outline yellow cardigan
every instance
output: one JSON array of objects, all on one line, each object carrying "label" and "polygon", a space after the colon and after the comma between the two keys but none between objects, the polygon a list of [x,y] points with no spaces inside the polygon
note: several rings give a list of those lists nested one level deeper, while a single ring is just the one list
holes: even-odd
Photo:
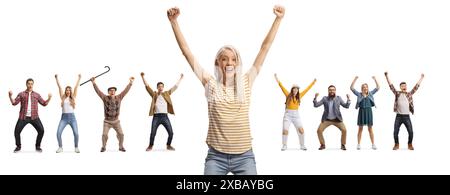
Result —
[{"label": "yellow cardigan", "polygon": [[291,99],[290,101],[287,99],[289,95],[290,92],[283,86],[281,82],[278,82],[279,85],[284,94],[285,94],[286,98],[286,109],[293,110],[298,110],[300,103],[302,97],[312,88],[316,81],[313,81],[306,89],[301,92],[300,93],[300,98],[299,100]]}]

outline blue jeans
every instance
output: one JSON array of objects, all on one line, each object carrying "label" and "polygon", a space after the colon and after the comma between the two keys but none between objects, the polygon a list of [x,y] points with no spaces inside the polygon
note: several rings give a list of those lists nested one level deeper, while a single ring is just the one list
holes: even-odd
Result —
[{"label": "blue jeans", "polygon": [[60,123],[59,123],[57,131],[57,138],[59,147],[62,147],[62,140],[61,136],[64,129],[67,125],[70,125],[72,129],[74,137],[74,141],[75,147],[78,147],[78,143],[79,137],[78,130],[77,121],[75,117],[74,113],[63,113],[61,117]]},{"label": "blue jeans", "polygon": [[150,141],[149,145],[152,145],[153,147],[155,137],[157,132],[158,127],[162,124],[165,128],[168,134],[167,145],[171,145],[171,144],[173,137],[173,132],[171,124],[169,118],[167,114],[163,114],[159,113],[160,114],[154,114],[152,122],[151,132],[150,137]]},{"label": "blue jeans", "polygon": [[413,138],[413,129],[411,121],[409,115],[403,115],[397,114],[396,117],[394,127],[394,140],[396,144],[399,144],[399,133],[400,127],[403,123],[404,124],[407,130],[408,134],[408,144],[412,144]]},{"label": "blue jeans", "polygon": [[246,152],[241,154],[230,154],[222,153],[210,147],[205,162],[204,175],[226,175],[230,172],[236,175],[257,175],[255,158],[252,149]]}]

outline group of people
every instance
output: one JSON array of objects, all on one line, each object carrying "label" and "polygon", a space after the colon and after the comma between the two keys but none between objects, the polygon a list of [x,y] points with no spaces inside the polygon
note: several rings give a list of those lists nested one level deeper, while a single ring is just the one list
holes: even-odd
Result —
[{"label": "group of people", "polygon": [[[340,109],[340,107],[349,108],[351,103],[349,94],[345,102],[341,97],[336,95],[336,88],[333,84],[328,87],[328,96],[325,96],[318,102],[319,93],[316,93],[313,101],[314,107],[324,106],[324,110],[320,124],[317,130],[317,134],[319,139],[320,144],[319,151],[326,148],[325,142],[323,134],[324,130],[331,125],[337,127],[341,132],[341,149],[346,151],[346,140],[347,132]],[[424,77],[423,73],[420,79],[411,91],[407,91],[407,86],[405,82],[400,82],[400,91],[396,90],[390,80],[387,72],[384,73],[391,90],[395,94],[394,111],[397,113],[394,128],[394,139],[395,143],[393,150],[399,150],[399,143],[398,136],[400,127],[403,123],[406,127],[409,135],[408,142],[408,150],[414,150],[413,143],[413,133],[412,124],[410,118],[410,113],[414,114],[414,108],[412,95],[417,91]],[[275,73],[275,78],[286,98],[286,110],[283,118],[282,145],[282,151],[287,149],[288,130],[291,123],[294,125],[299,136],[300,146],[300,150],[307,150],[304,141],[304,129],[298,111],[301,99],[312,87],[315,83],[316,79],[304,90],[301,93],[299,86],[294,84],[289,92],[283,85]],[[377,149],[374,139],[373,128],[373,116],[372,107],[376,107],[374,97],[380,88],[380,86],[375,76],[372,77],[376,84],[375,88],[370,91],[367,83],[361,84],[361,91],[357,91],[354,86],[359,77],[356,76],[351,84],[350,89],[357,98],[355,107],[358,111],[357,123],[358,127],[358,139],[357,150],[361,149],[361,140],[363,127],[367,125],[373,150]]]},{"label": "group of people", "polygon": [[[215,75],[208,73],[198,62],[191,51],[183,34],[177,19],[180,15],[180,9],[176,7],[167,10],[167,15],[179,47],[191,68],[204,87],[208,108],[209,125],[206,141],[209,148],[205,161],[204,174],[253,174],[257,174],[255,158],[252,148],[252,140],[249,119],[249,109],[253,84],[260,71],[277,33],[278,29],[285,14],[285,8],[281,6],[274,6],[273,11],[275,18],[271,27],[263,41],[259,51],[250,69],[244,73],[241,57],[237,49],[230,45],[223,46],[217,53],[214,63]],[[36,142],[36,151],[42,151],[40,144],[44,133],[44,129],[38,115],[38,103],[45,106],[50,102],[51,93],[46,101],[37,93],[33,91],[33,80],[29,79],[27,83],[27,90],[19,94],[15,100],[12,99],[12,92],[8,93],[14,106],[21,102],[19,119],[15,128],[16,144],[15,152],[21,150],[20,133],[25,125],[29,123],[33,125],[39,133]],[[168,133],[167,150],[175,150],[171,145],[173,133],[168,114],[175,114],[170,96],[178,87],[183,75],[175,86],[164,92],[164,83],[158,83],[156,92],[151,88],[144,78],[144,73],[140,73],[147,91],[152,98],[149,114],[153,118],[149,145],[146,150],[152,151],[156,132],[159,125],[163,125]],[[112,128],[116,131],[119,142],[119,151],[126,152],[123,145],[124,135],[119,119],[121,102],[130,89],[134,81],[134,77],[130,77],[129,83],[123,91],[116,95],[117,87],[108,87],[108,94],[102,93],[95,82],[95,78],[91,79],[94,89],[104,104],[104,117],[101,152],[105,151],[108,138],[108,131]],[[319,94],[315,94],[314,107],[324,106],[324,111],[320,125],[317,131],[320,142],[320,150],[325,149],[325,141],[323,137],[323,132],[328,126],[333,125],[342,130],[341,149],[346,151],[346,129],[339,107],[350,108],[350,96],[345,102],[341,97],[336,95],[336,87],[331,84],[328,88],[328,95],[318,99]],[[315,85],[316,79],[303,91],[295,84],[289,92],[274,75],[286,98],[286,110],[283,120],[282,138],[283,150],[287,149],[287,140],[289,125],[293,123],[298,133],[302,150],[306,150],[304,139],[305,132],[299,116],[298,110],[302,97]],[[391,89],[395,95],[395,102],[394,111],[397,113],[394,132],[395,142],[394,150],[398,149],[398,131],[401,124],[405,124],[409,133],[409,148],[413,150],[412,143],[413,134],[409,113],[414,113],[412,96],[417,90],[424,76],[409,93],[404,82],[400,84],[401,91],[397,91],[390,81],[387,73],[385,73]],[[351,86],[352,91],[357,97],[356,109],[359,109],[358,118],[359,131],[358,136],[358,150],[363,126],[368,126],[372,142],[372,148],[376,149],[374,142],[372,129],[373,123],[372,107],[375,106],[374,95],[379,90],[379,85],[374,76],[377,87],[370,92],[367,84],[363,84],[360,91],[354,90],[354,84],[358,77],[356,77]],[[78,133],[76,119],[74,113],[76,102],[77,91],[80,75],[73,91],[71,87],[66,87],[64,92],[55,76],[59,88],[62,110],[62,115],[57,135],[59,146],[58,152],[62,152],[61,133],[66,125],[70,125],[73,130],[75,142],[75,151],[78,152]]]},{"label": "group of people", "polygon": [[[35,146],[36,152],[42,152],[41,143],[44,133],[44,128],[38,114],[38,105],[47,106],[51,99],[52,95],[48,94],[48,99],[44,100],[41,95],[33,90],[34,80],[30,78],[26,82],[27,89],[19,93],[15,99],[12,98],[13,94],[10,90],[9,97],[11,102],[14,106],[20,103],[20,111],[18,120],[14,132],[16,143],[15,153],[21,151],[21,139],[20,135],[22,131],[27,124],[31,124],[35,128],[38,133]],[[164,91],[164,83],[158,81],[157,88],[155,92],[146,81],[144,77],[145,73],[141,73],[142,79],[148,92],[152,98],[152,101],[149,115],[153,117],[149,146],[145,151],[151,151],[152,149],[157,128],[162,124],[166,129],[168,133],[167,149],[172,151],[176,149],[170,145],[173,137],[173,132],[170,121],[167,114],[174,114],[172,102],[170,96],[177,88],[183,78],[183,74],[174,87],[168,91]],[[102,92],[97,85],[94,77],[90,79],[97,94],[103,102],[104,108],[104,116],[101,152],[105,152],[108,138],[108,133],[111,128],[115,130],[119,144],[119,151],[127,152],[123,144],[124,140],[124,134],[119,119],[121,103],[123,99],[129,91],[134,81],[134,77],[129,78],[129,83],[121,93],[116,94],[117,87],[109,87],[107,95]],[[78,146],[79,138],[77,121],[74,112],[76,104],[76,99],[81,76],[79,74],[75,87],[67,86],[63,91],[57,74],[55,77],[61,100],[62,113],[57,132],[58,148],[56,153],[63,153],[62,134],[64,129],[68,124],[72,129],[74,138],[75,152],[80,153]]]}]

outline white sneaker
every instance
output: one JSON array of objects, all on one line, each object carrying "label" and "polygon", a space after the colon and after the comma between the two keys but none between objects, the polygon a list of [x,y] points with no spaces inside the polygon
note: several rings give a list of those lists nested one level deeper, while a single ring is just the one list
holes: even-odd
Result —
[{"label": "white sneaker", "polygon": [[57,153],[59,153],[63,152],[63,148],[61,147],[60,146],[56,152]]},{"label": "white sneaker", "polygon": [[80,153],[80,151],[78,147],[75,148],[75,153]]},{"label": "white sneaker", "polygon": [[287,150],[287,145],[283,145],[281,149],[281,151],[283,151]]},{"label": "white sneaker", "polygon": [[357,145],[357,150],[360,150],[361,148],[360,144]]},{"label": "white sneaker", "polygon": [[375,144],[373,144],[372,147],[373,150],[377,150],[377,148]]},{"label": "white sneaker", "polygon": [[304,146],[302,146],[301,145],[300,150],[306,151],[308,149]]}]

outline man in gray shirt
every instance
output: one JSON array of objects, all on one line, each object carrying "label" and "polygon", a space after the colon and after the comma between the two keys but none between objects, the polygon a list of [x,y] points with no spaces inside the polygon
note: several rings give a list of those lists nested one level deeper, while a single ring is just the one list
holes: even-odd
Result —
[{"label": "man in gray shirt", "polygon": [[331,85],[328,88],[328,96],[324,96],[320,101],[317,101],[318,93],[316,93],[313,102],[315,107],[324,106],[324,112],[322,116],[321,124],[318,128],[317,132],[320,143],[321,144],[319,150],[325,149],[325,141],[323,136],[323,132],[328,126],[333,125],[341,130],[341,149],[346,150],[345,143],[346,145],[346,135],[347,133],[345,125],[344,126],[342,115],[340,111],[340,105],[348,109],[350,105],[350,98],[347,93],[347,102],[344,102],[340,96],[336,96],[336,90],[335,86]]}]

